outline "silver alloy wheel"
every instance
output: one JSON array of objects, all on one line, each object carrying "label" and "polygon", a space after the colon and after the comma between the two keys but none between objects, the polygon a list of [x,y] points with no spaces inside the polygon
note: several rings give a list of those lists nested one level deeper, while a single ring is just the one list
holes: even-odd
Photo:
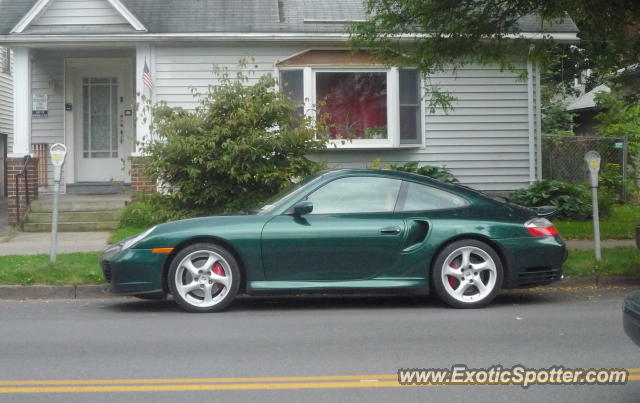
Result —
[{"label": "silver alloy wheel", "polygon": [[467,303],[480,301],[489,295],[495,288],[497,277],[497,271],[495,263],[491,256],[486,252],[478,247],[470,246],[466,246],[457,249],[448,255],[443,264],[441,280],[445,290],[452,297],[458,301]]},{"label": "silver alloy wheel", "polygon": [[229,264],[222,256],[215,252],[207,250],[201,250],[190,253],[180,263],[176,271],[174,280],[177,291],[184,300],[195,307],[206,308],[212,307],[222,301],[230,291],[233,280],[232,271]]}]

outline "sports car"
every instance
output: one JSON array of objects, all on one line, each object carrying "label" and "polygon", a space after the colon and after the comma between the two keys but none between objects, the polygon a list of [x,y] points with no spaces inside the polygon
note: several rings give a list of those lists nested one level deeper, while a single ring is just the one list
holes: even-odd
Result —
[{"label": "sports car", "polygon": [[114,293],[150,297],[171,294],[176,302],[187,311],[206,312],[224,310],[240,292],[248,295],[311,292],[361,292],[434,293],[448,305],[458,308],[475,308],[487,305],[504,288],[528,287],[548,284],[562,278],[562,265],[567,256],[567,249],[557,230],[547,218],[549,210],[534,210],[498,200],[467,187],[442,183],[424,176],[390,170],[342,169],[321,172],[299,183],[288,191],[251,213],[196,218],[164,223],[107,248],[101,256],[102,270]]}]

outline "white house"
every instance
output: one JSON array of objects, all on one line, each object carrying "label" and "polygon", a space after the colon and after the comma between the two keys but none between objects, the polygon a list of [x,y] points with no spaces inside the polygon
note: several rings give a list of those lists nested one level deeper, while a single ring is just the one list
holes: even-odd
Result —
[{"label": "white house", "polygon": [[[540,127],[539,72],[533,64],[520,64],[528,73],[528,80],[519,80],[516,73],[500,71],[498,67],[473,65],[431,79],[458,98],[451,113],[429,113],[421,96],[424,84],[412,69],[388,68],[365,54],[353,55],[346,51],[347,24],[366,18],[360,0],[197,0],[5,0],[0,3],[0,45],[12,47],[15,56],[13,141],[10,145],[9,158],[19,158],[34,151],[34,144],[66,143],[69,151],[64,178],[68,186],[88,182],[131,182],[130,171],[123,168],[123,159],[137,155],[136,142],[149,134],[146,121],[135,117],[134,105],[139,94],[146,94],[154,101],[166,100],[170,105],[195,108],[192,88],[203,92],[214,80],[213,65],[237,69],[239,58],[252,59],[259,74],[281,75],[295,98],[306,101],[307,114],[317,99],[327,99],[330,112],[343,131],[356,139],[345,144],[338,142],[321,156],[334,166],[363,167],[379,156],[384,162],[417,161],[450,168],[462,183],[484,190],[507,191],[525,186],[540,177],[539,148]],[[570,20],[544,26],[544,32],[559,41],[576,41],[577,28]],[[534,16],[521,19],[520,26],[525,35],[539,36],[541,24]],[[152,90],[142,80],[146,63],[152,82]],[[339,94],[352,94],[350,99]]]},{"label": "white house", "polygon": [[12,72],[12,60],[10,48],[5,47],[0,47],[0,200],[6,196],[6,186],[5,159],[8,151],[12,146],[11,141],[13,129],[13,95]]}]

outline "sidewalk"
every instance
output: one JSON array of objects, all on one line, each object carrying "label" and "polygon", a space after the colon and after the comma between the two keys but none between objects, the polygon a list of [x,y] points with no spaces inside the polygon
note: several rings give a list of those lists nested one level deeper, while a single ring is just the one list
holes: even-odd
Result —
[{"label": "sidewalk", "polygon": [[[565,240],[566,243],[569,249],[582,250],[594,250],[594,240]],[[601,248],[603,249],[607,248],[624,247],[636,247],[635,240],[601,240]]]},{"label": "sidewalk", "polygon": [[[11,235],[3,237],[0,233],[0,256],[22,254],[28,255],[39,254],[48,254],[50,249],[51,233],[34,233],[16,232]],[[61,253],[101,251],[106,247],[107,241],[111,234],[110,232],[63,232],[58,233],[57,252]]]}]

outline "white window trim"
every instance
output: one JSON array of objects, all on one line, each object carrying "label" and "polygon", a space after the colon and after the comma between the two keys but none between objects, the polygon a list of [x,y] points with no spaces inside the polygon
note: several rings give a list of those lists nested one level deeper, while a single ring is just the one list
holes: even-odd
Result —
[{"label": "white window trim", "polygon": [[[418,142],[409,144],[400,144],[400,105],[399,82],[399,69],[395,67],[337,66],[289,66],[287,67],[276,67],[276,76],[280,77],[279,72],[289,70],[303,70],[303,94],[305,115],[315,121],[316,117],[316,73],[321,72],[385,72],[387,80],[387,139],[343,139],[327,140],[327,149],[387,149],[410,148],[420,148],[424,147],[425,136],[424,97],[421,95],[420,106],[421,128]],[[423,85],[421,77],[419,83],[419,94],[423,95]]]}]

